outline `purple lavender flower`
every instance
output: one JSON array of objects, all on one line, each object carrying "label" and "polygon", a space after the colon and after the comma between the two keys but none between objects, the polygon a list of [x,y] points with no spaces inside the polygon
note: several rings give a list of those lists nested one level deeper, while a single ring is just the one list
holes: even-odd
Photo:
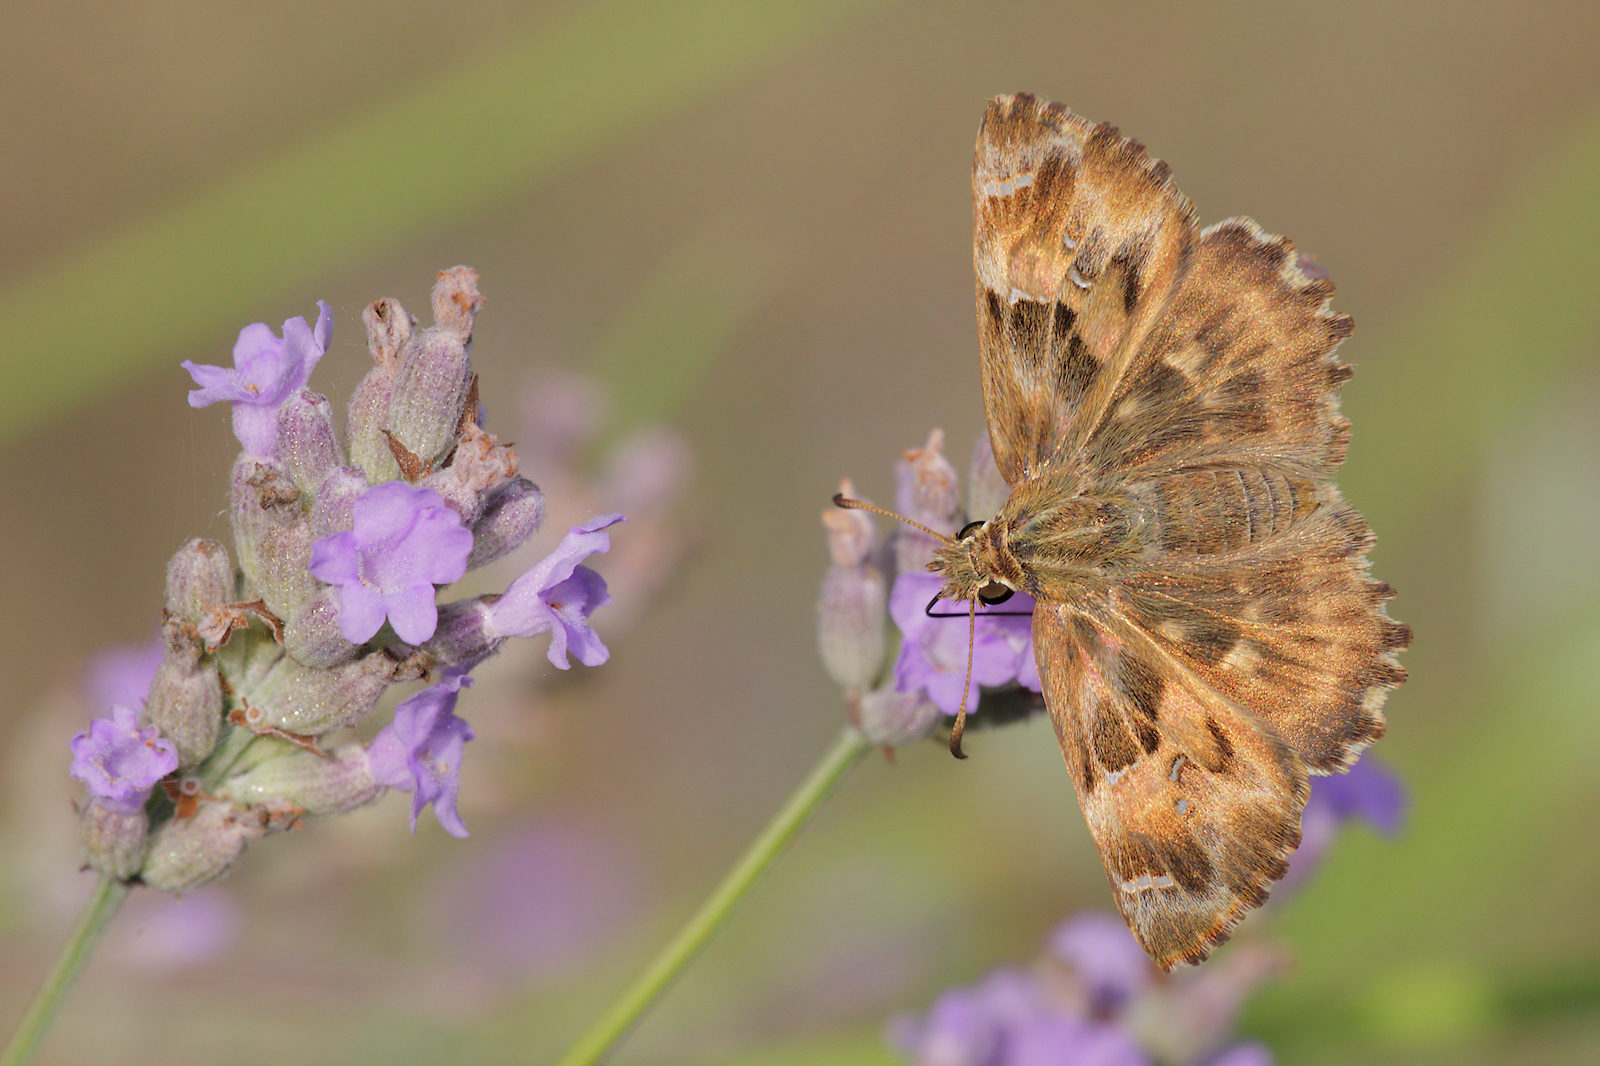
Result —
[{"label": "purple lavender flower", "polygon": [[468,836],[455,806],[460,787],[459,774],[465,742],[475,737],[467,723],[453,714],[461,688],[472,684],[471,678],[464,672],[446,668],[443,680],[398,704],[392,722],[375,736],[366,750],[372,779],[389,787],[414,793],[410,824],[414,832],[419,813],[431,803],[441,827],[456,837]]},{"label": "purple lavender flower", "polygon": [[367,491],[354,502],[353,529],[316,540],[312,547],[310,570],[320,580],[338,586],[340,631],[352,644],[363,644],[376,634],[387,618],[401,640],[417,645],[432,636],[437,624],[436,585],[453,583],[464,575],[473,535],[436,492],[399,482],[385,482]]},{"label": "purple lavender flower", "polygon": [[311,372],[326,350],[332,333],[332,311],[326,303],[318,300],[319,315],[314,329],[298,316],[284,322],[282,339],[275,335],[265,323],[254,323],[241,330],[233,350],[234,368],[196,364],[190,360],[180,364],[200,387],[188,393],[189,406],[198,408],[222,401],[233,403],[233,430],[245,453],[262,458],[275,457],[277,448],[276,412],[285,400],[306,384]]},{"label": "purple lavender flower", "polygon": [[91,797],[108,810],[123,814],[134,814],[142,808],[156,782],[178,768],[179,760],[173,744],[160,736],[155,726],[139,729],[137,711],[125,706],[112,707],[111,717],[94,719],[88,730],[77,734],[71,741],[72,759],[70,774],[85,783]]},{"label": "purple lavender flower", "polygon": [[552,635],[547,657],[558,668],[569,669],[568,651],[588,667],[605,663],[610,654],[588,623],[588,615],[609,601],[605,582],[595,571],[577,564],[592,554],[609,550],[609,535],[603,531],[624,519],[621,514],[602,515],[583,525],[571,528],[551,554],[515,580],[497,600],[488,606],[489,623],[496,637],[530,637],[549,630]]},{"label": "purple lavender flower", "polygon": [[[944,584],[938,575],[912,572],[897,575],[889,595],[889,612],[904,637],[895,668],[895,688],[905,693],[924,689],[932,702],[947,714],[956,715],[961,701],[962,680],[966,675],[969,627],[963,611],[961,617],[928,617],[926,605]],[[1040,685],[1032,654],[1030,618],[1023,614],[986,616],[980,612],[972,648],[972,671],[967,707],[970,714],[979,704],[978,686],[998,686],[1021,680],[1036,692]],[[1006,602],[1005,611],[1027,612],[1034,606],[1031,597],[1019,593]],[[955,604],[951,610],[959,610],[965,605]]]}]

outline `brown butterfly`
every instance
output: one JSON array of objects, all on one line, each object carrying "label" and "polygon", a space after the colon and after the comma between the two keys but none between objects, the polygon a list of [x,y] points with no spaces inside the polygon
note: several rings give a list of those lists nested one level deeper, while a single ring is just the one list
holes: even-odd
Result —
[{"label": "brown butterfly", "polygon": [[[980,128],[973,168],[975,261],[983,391],[993,455],[1012,493],[998,515],[939,550],[932,568],[946,577],[941,596],[974,604],[1020,589],[1037,598],[1032,631],[1045,701],[1119,909],[1139,942],[1162,968],[1203,960],[1248,910],[1261,904],[1298,844],[1309,774],[1339,773],[1385,731],[1381,704],[1405,675],[1394,656],[1410,642],[1409,628],[1388,618],[1383,606],[1394,590],[1368,576],[1372,531],[1331,484],[1351,436],[1334,392],[1353,372],[1333,354],[1353,324],[1327,308],[1333,285],[1302,270],[1291,244],[1240,217],[1199,231],[1191,204],[1142,146],[1057,104],[1019,93],[991,101]],[[950,739],[958,755],[964,708]]]}]

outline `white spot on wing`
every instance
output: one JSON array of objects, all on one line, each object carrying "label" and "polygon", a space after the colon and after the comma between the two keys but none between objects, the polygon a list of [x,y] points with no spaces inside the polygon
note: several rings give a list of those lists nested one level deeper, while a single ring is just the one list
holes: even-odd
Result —
[{"label": "white spot on wing", "polygon": [[1162,874],[1153,877],[1148,874],[1142,874],[1135,878],[1124,880],[1119,883],[1119,888],[1129,894],[1159,889],[1169,888],[1175,886],[1175,881],[1170,875]]},{"label": "white spot on wing", "polygon": [[984,195],[991,198],[1003,198],[1032,185],[1035,179],[1033,173],[1024,173],[1003,180],[986,182],[983,188]]}]

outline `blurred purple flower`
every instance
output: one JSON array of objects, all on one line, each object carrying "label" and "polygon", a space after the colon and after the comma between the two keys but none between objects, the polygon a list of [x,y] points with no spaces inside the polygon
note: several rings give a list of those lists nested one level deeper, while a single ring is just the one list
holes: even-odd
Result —
[{"label": "blurred purple flower", "polygon": [[1104,1017],[1120,1012],[1151,981],[1151,962],[1120,917],[1102,912],[1086,912],[1059,926],[1048,938],[1049,953],[1068,966],[1083,984],[1089,1012],[1095,1016]]},{"label": "blurred purple flower", "polygon": [[1205,1066],[1273,1066],[1274,1057],[1264,1045],[1254,1042],[1232,1046],[1207,1061]]},{"label": "blurred purple flower", "polygon": [[414,833],[419,813],[431,803],[441,827],[456,837],[468,836],[455,806],[460,787],[459,775],[465,742],[475,736],[466,722],[453,714],[461,688],[473,683],[466,673],[446,668],[443,680],[398,704],[392,722],[375,736],[366,750],[372,779],[391,788],[414,793],[410,824]]},{"label": "blurred purple flower", "polygon": [[1296,890],[1322,858],[1344,822],[1359,817],[1379,831],[1391,835],[1398,832],[1404,819],[1406,800],[1404,789],[1398,778],[1380,762],[1369,755],[1365,755],[1344,773],[1311,777],[1311,794],[1302,815],[1301,844],[1289,860],[1289,869],[1279,889],[1283,892]]},{"label": "blurred purple flower", "polygon": [[1149,1066],[1154,1062],[1207,1063],[1211,1066],[1271,1066],[1259,1045],[1225,1046],[1243,993],[1269,973],[1249,952],[1237,953],[1218,970],[1190,971],[1156,982],[1154,967],[1116,916],[1090,913],[1074,917],[1051,934],[1047,959],[1030,970],[1002,967],[969,988],[951,990],[939,996],[921,1019],[899,1017],[890,1024],[889,1039],[916,1066]]},{"label": "blurred purple flower", "polygon": [[[929,601],[943,585],[941,577],[930,573],[904,572],[896,577],[889,595],[889,613],[904,637],[895,667],[895,688],[902,692],[926,691],[930,700],[947,714],[956,715],[961,701],[962,682],[967,669],[969,627],[963,603],[942,607],[961,614],[957,617],[931,617],[925,612]],[[980,611],[972,648],[972,669],[967,708],[970,714],[979,704],[978,686],[997,686],[1031,679],[1031,689],[1038,691],[1039,681],[1031,650],[1031,619],[1024,614],[986,616]],[[1005,611],[1028,612],[1034,606],[1031,597],[1019,593],[1005,603]],[[1020,676],[1026,663],[1027,676]]]},{"label": "blurred purple flower", "polygon": [[201,965],[224,956],[237,941],[242,919],[241,910],[234,898],[223,888],[207,886],[178,897],[159,892],[142,892],[129,899],[109,935],[108,952],[125,964],[148,973],[174,972]]},{"label": "blurred purple flower", "polygon": [[475,972],[493,971],[511,980],[560,980],[570,977],[574,964],[622,936],[644,902],[637,859],[616,841],[590,827],[544,818],[492,839],[446,873],[425,922],[449,954],[469,962]]},{"label": "blurred purple flower", "polygon": [[1384,834],[1392,835],[1398,832],[1403,822],[1406,804],[1405,792],[1398,778],[1379,761],[1368,756],[1360,759],[1344,773],[1313,777],[1311,793],[1306,812],[1321,817],[1322,809],[1338,821],[1359,817]]},{"label": "blurred purple flower", "polygon": [[92,658],[87,667],[88,679],[87,684],[92,702],[97,709],[108,710],[115,706],[140,707],[146,700],[157,670],[164,656],[164,642],[158,637],[146,643],[118,645],[107,648]]},{"label": "blurred purple flower", "polygon": [[1033,977],[1008,967],[991,972],[974,987],[949,990],[937,998],[922,1019],[902,1015],[890,1024],[890,1041],[920,1066],[961,1066],[965,1064],[998,1064],[1010,1030],[1048,1014],[1040,989]]},{"label": "blurred purple flower", "polygon": [[1033,1019],[1010,1034],[1000,1066],[1150,1066],[1152,1060],[1129,1033],[1112,1024],[1093,1022],[1067,1015],[1055,1014]]},{"label": "blurred purple flower", "polygon": [[188,394],[189,406],[197,408],[224,401],[233,403],[233,430],[246,454],[268,459],[277,455],[276,411],[288,397],[307,383],[310,373],[327,349],[332,330],[331,308],[324,302],[318,301],[319,315],[314,329],[301,316],[285,320],[281,339],[264,323],[254,323],[241,330],[233,350],[234,368],[228,368],[185,361],[181,364],[199,387]]},{"label": "blurred purple flower", "polygon": [[378,632],[386,617],[401,640],[417,645],[433,635],[437,622],[436,585],[451,584],[463,576],[473,541],[472,534],[435,491],[391,480],[370,489],[354,501],[353,529],[322,538],[312,545],[310,568],[316,578],[338,587],[340,631],[353,644],[364,644]]},{"label": "blurred purple flower", "polygon": [[606,663],[609,653],[588,622],[588,615],[609,601],[605,581],[594,571],[577,564],[591,554],[607,552],[610,544],[607,528],[626,519],[621,514],[610,514],[571,529],[551,554],[515,580],[499,598],[488,606],[489,622],[496,638],[530,637],[549,630],[552,635],[547,657],[558,668],[569,669],[568,651],[588,667]]},{"label": "blurred purple flower", "polygon": [[134,814],[142,808],[156,782],[178,768],[179,760],[173,744],[160,736],[155,726],[138,728],[138,712],[125,706],[116,706],[111,709],[111,718],[94,718],[88,730],[75,735],[70,745],[73,756],[69,773],[85,784],[90,795],[106,809],[123,814]]}]

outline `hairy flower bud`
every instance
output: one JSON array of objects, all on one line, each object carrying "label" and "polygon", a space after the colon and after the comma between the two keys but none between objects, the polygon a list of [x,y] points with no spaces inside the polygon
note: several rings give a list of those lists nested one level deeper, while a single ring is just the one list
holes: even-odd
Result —
[{"label": "hairy flower bud", "polygon": [[898,747],[926,736],[944,714],[921,692],[903,693],[886,687],[862,694],[857,707],[857,724],[862,735],[873,745],[885,747]]},{"label": "hairy flower bud", "polygon": [[[906,450],[896,465],[896,510],[901,514],[937,531],[953,535],[957,530],[960,512],[956,470],[943,453],[943,430],[934,429],[923,447]],[[898,531],[894,542],[898,572],[905,573],[923,569],[931,559],[939,543],[915,527],[907,526]]]},{"label": "hairy flower bud", "polygon": [[149,818],[143,809],[128,813],[113,810],[96,801],[91,801],[83,809],[80,822],[80,834],[87,864],[102,874],[122,881],[133,876],[143,863]]},{"label": "hairy flower bud", "polygon": [[353,525],[355,500],[365,493],[370,487],[366,478],[359,469],[352,467],[340,467],[329,471],[317,489],[311,507],[311,526],[313,537],[320,538],[338,532],[351,529]]},{"label": "hairy flower bud", "polygon": [[383,430],[387,423],[401,352],[412,336],[416,320],[396,299],[384,298],[375,301],[364,310],[363,317],[375,366],[365,375],[352,394],[347,413],[346,434],[352,463],[363,471],[371,485],[398,478],[401,472]]},{"label": "hairy flower bud", "polygon": [[396,442],[415,456],[426,467],[441,461],[454,446],[474,384],[470,360],[470,340],[476,312],[483,302],[476,289],[476,273],[460,266],[441,273],[433,293],[436,325],[413,336],[403,351],[386,422]]},{"label": "hairy flower bud", "polygon": [[285,623],[283,629],[283,646],[288,655],[302,665],[313,669],[331,667],[354,657],[359,647],[344,637],[340,627],[336,592],[325,588],[304,603]]},{"label": "hairy flower bud", "polygon": [[441,663],[471,665],[496,652],[507,638],[494,627],[491,609],[488,602],[495,597],[478,597],[471,599],[451,602],[439,606],[438,622],[434,634],[423,647]]},{"label": "hairy flower bud", "polygon": [[489,494],[515,477],[518,466],[517,456],[511,448],[498,444],[497,439],[475,423],[469,422],[462,430],[456,449],[448,465],[423,478],[418,484],[434,490],[460,515],[464,523],[471,525],[482,516]]},{"label": "hairy flower bud", "polygon": [[235,597],[235,574],[225,546],[216,541],[196,537],[183,545],[168,562],[165,587],[165,608],[168,613],[197,626],[205,624],[208,610],[233,601]]},{"label": "hairy flower bud", "polygon": [[[882,572],[868,560],[874,543],[873,525],[864,511],[829,508],[822,513],[833,562],[826,574],[818,603],[818,636],[820,653],[828,675],[850,692],[864,691],[876,680],[884,665],[887,621],[887,586]],[[847,481],[840,490],[849,495],[850,486]]]},{"label": "hairy flower bud", "polygon": [[284,754],[263,761],[226,782],[221,791],[241,804],[260,804],[275,800],[286,801],[312,815],[343,813],[375,800],[385,791],[385,787],[373,780],[365,751],[360,744],[346,744],[325,755],[290,748]]},{"label": "hairy flower bud", "polygon": [[1011,489],[998,469],[988,434],[984,432],[978,438],[969,467],[967,496],[968,500],[967,513],[973,520],[986,520],[999,512],[1009,497]]},{"label": "hairy flower bud", "polygon": [[259,685],[246,694],[246,723],[252,726],[267,726],[302,735],[316,736],[357,722],[374,708],[400,664],[383,651],[377,651],[330,669],[311,669],[286,656],[277,662]]},{"label": "hairy flower bud", "polygon": [[309,568],[312,532],[301,493],[279,463],[243,455],[234,467],[231,518],[240,566],[254,591],[278,618],[288,617],[320,587]]},{"label": "hairy flower bud", "polygon": [[221,685],[216,665],[204,652],[204,645],[192,627],[172,618],[163,627],[165,653],[152,684],[146,707],[146,717],[177,749],[180,769],[195,766],[215,749],[221,727],[223,704]]},{"label": "hairy flower bud", "polygon": [[160,826],[150,836],[148,855],[139,875],[145,884],[158,890],[175,893],[189,891],[221,876],[243,852],[247,842],[265,832],[259,820],[244,812],[235,812],[228,803],[204,802],[190,818],[173,818]]},{"label": "hairy flower bud", "polygon": [[481,516],[472,527],[473,547],[467,562],[468,570],[481,567],[500,558],[524,544],[540,528],[545,510],[545,499],[538,486],[525,478],[518,477],[502,485],[487,497]]},{"label": "hairy flower bud", "polygon": [[296,485],[307,495],[314,493],[326,475],[344,463],[342,450],[334,428],[331,405],[325,396],[302,388],[289,396],[277,412],[277,456]]}]

